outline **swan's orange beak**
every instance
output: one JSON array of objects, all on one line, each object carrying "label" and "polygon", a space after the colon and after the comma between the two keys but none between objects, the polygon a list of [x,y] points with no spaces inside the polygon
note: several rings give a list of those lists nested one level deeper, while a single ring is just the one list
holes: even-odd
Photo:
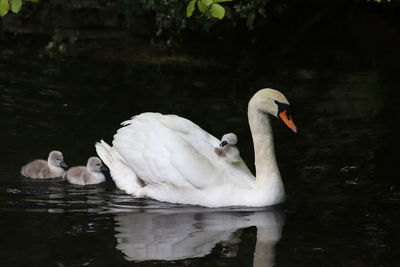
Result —
[{"label": "swan's orange beak", "polygon": [[291,120],[291,116],[287,114],[287,110],[285,110],[281,112],[280,111],[279,116],[282,120],[293,132],[297,133],[297,128],[294,123],[292,119]]}]

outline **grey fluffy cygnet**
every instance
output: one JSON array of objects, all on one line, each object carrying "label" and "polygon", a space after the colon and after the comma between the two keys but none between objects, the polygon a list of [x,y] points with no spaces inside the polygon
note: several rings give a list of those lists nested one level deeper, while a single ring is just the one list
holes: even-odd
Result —
[{"label": "grey fluffy cygnet", "polygon": [[64,177],[69,182],[73,184],[82,185],[86,185],[97,184],[101,183],[105,181],[105,175],[101,172],[107,170],[107,169],[103,164],[101,160],[97,157],[92,157],[88,159],[86,166],[79,166],[70,168],[65,174]]},{"label": "grey fluffy cygnet", "polygon": [[66,163],[64,162],[63,158],[63,154],[59,151],[50,151],[47,161],[39,159],[34,160],[28,163],[21,168],[21,174],[27,177],[39,179],[45,179],[58,177],[62,177],[68,167]]},{"label": "grey fluffy cygnet", "polygon": [[229,133],[224,135],[221,139],[219,146],[215,148],[215,153],[220,157],[228,162],[233,163],[240,161],[240,154],[238,149],[235,145],[237,144],[237,136],[233,133]]}]

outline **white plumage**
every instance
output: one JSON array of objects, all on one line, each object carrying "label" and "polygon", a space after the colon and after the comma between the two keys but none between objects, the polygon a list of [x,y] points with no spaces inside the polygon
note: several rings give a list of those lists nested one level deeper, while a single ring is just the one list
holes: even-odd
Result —
[{"label": "white plumage", "polygon": [[199,205],[211,207],[232,206],[263,206],[276,204],[284,199],[284,189],[275,160],[271,131],[268,118],[264,112],[277,116],[278,109],[274,100],[287,103],[286,98],[280,92],[270,89],[259,90],[249,103],[249,119],[254,141],[256,157],[257,180],[251,173],[241,158],[239,162],[233,164],[219,158],[213,149],[218,146],[220,141],[189,120],[173,115],[163,115],[159,113],[144,113],[133,117],[121,124],[125,127],[120,128],[114,136],[113,148],[103,141],[95,145],[99,156],[108,167],[117,187],[137,197],[146,196],[157,200],[175,203]]}]

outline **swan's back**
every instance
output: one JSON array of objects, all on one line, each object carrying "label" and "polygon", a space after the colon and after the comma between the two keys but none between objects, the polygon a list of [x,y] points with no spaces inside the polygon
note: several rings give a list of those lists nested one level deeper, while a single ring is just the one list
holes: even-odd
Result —
[{"label": "swan's back", "polygon": [[123,123],[124,127],[120,128],[114,137],[113,145],[137,175],[148,185],[167,185],[182,189],[203,189],[229,183],[233,183],[243,186],[251,186],[254,179],[243,160],[234,166],[218,158],[213,149],[219,144],[219,140],[188,120],[175,115],[164,115],[157,113],[143,113]]}]

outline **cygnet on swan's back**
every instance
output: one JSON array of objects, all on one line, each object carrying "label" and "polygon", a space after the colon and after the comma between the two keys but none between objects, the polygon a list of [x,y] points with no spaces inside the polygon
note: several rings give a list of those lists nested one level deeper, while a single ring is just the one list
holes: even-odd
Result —
[{"label": "cygnet on swan's back", "polygon": [[222,158],[228,162],[233,163],[240,161],[240,153],[238,149],[235,145],[237,144],[237,136],[233,133],[229,133],[225,135],[221,138],[221,142],[218,147],[215,148],[215,152],[218,156]]},{"label": "cygnet on swan's back", "polygon": [[80,185],[85,185],[96,184],[101,183],[105,181],[105,175],[101,172],[108,169],[102,164],[101,160],[97,156],[89,158],[86,166],[79,166],[71,168],[66,172],[64,176],[70,183]]},{"label": "cygnet on swan's back", "polygon": [[21,174],[27,177],[39,179],[45,179],[58,177],[62,177],[65,173],[65,169],[69,168],[63,159],[63,154],[59,151],[50,151],[47,161],[39,159],[34,160],[25,165],[21,169]]}]

